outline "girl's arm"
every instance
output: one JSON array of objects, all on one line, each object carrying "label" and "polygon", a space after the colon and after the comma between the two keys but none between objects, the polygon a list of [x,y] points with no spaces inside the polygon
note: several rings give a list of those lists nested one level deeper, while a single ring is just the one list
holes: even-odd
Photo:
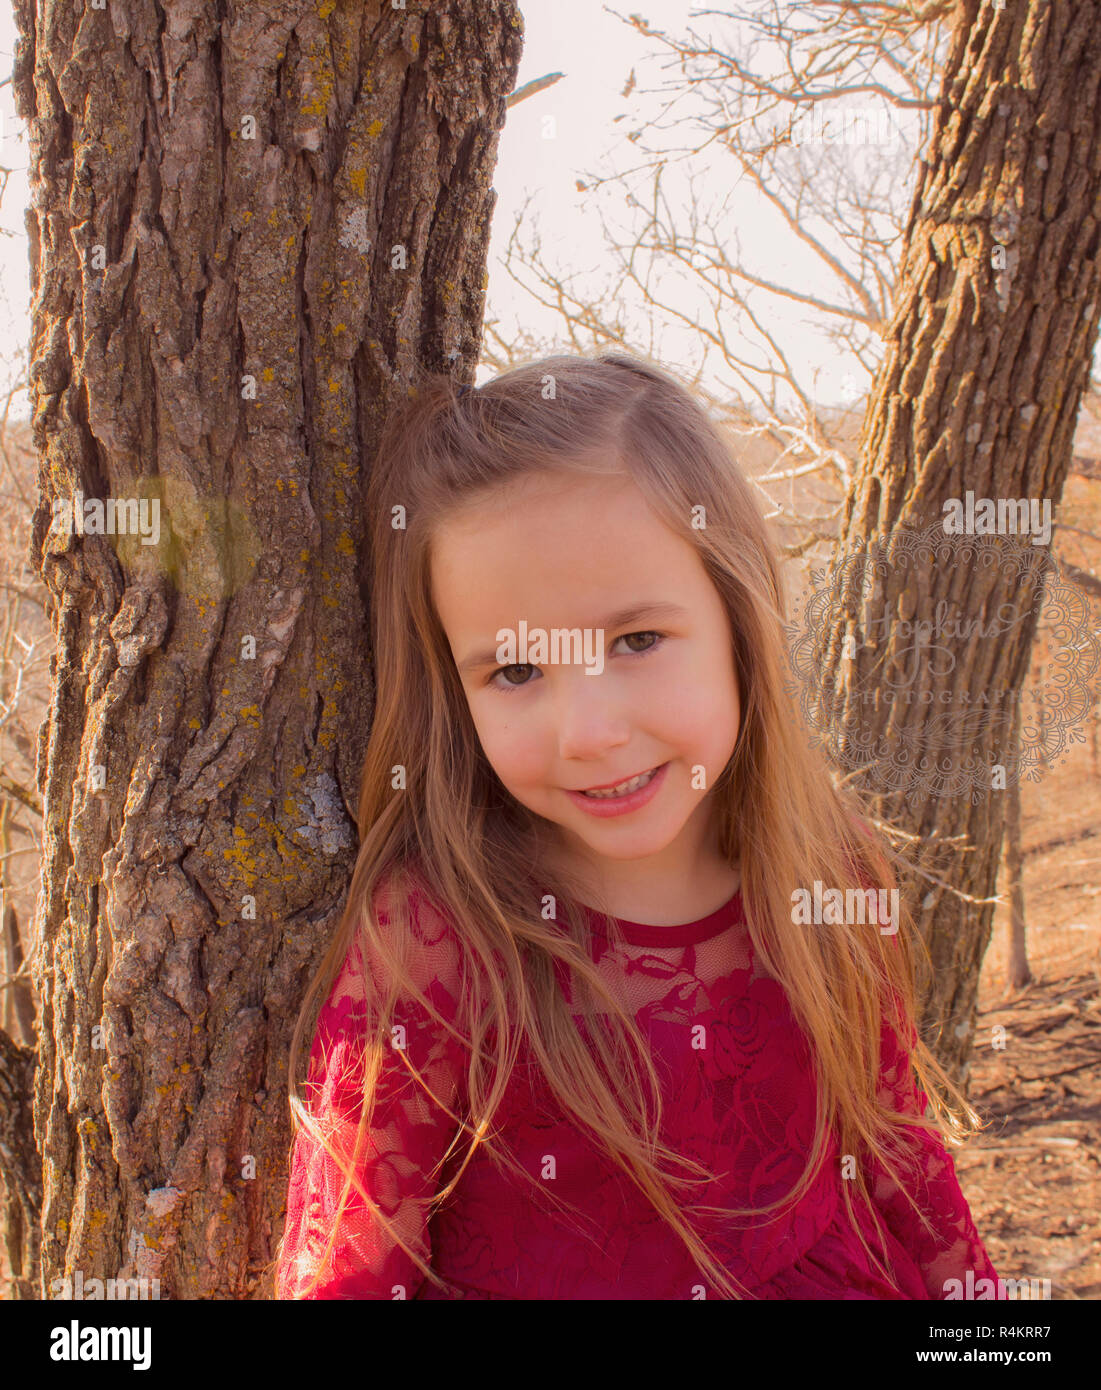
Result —
[{"label": "girl's arm", "polygon": [[[298,1130],[293,1147],[284,1238],[276,1271],[278,1299],[410,1299],[426,1280],[418,1266],[392,1238],[354,1186],[339,1211],[345,1177],[339,1165],[305,1129]],[[432,1101],[391,1045],[384,1054],[371,1121],[355,1170],[367,1194],[424,1260],[431,1263],[431,1244],[427,1209],[439,1183],[435,1169],[459,1127],[441,1106]],[[320,1123],[331,1143],[351,1159],[362,1109],[361,1052],[366,1008],[359,955],[352,949],[319,1016],[303,1098],[312,1116]],[[464,1050],[423,1007],[401,1001],[392,1020],[404,1029],[404,1050],[436,1097],[456,1114],[465,1074]],[[457,995],[457,962],[452,943],[441,933],[422,953],[414,967],[417,980],[444,1017],[453,1020]],[[308,1287],[318,1271],[321,1277],[313,1290]]]},{"label": "girl's arm", "polygon": [[[929,1298],[940,1300],[948,1298],[1003,1297],[997,1274],[982,1243],[955,1174],[953,1161],[940,1137],[918,1130],[906,1132],[911,1153],[902,1162],[913,1164],[907,1188],[933,1227],[931,1235],[896,1184],[878,1163],[875,1168],[874,1197],[882,1219],[920,1266]],[[908,1055],[892,1027],[885,1022],[881,1036],[881,1102],[899,1113],[921,1116],[928,1106],[927,1097],[918,1090]],[[910,1024],[910,1047],[915,1043],[917,1031]],[[978,1283],[985,1278],[994,1282],[989,1287]]]}]

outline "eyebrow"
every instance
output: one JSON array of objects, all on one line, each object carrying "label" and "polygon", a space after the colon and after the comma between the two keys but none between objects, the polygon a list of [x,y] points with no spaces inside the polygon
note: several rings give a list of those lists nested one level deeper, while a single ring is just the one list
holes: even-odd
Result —
[{"label": "eyebrow", "polygon": [[[608,615],[595,626],[606,631],[627,627],[643,619],[649,618],[670,619],[689,616],[689,611],[681,605],[664,601],[648,601],[627,606]],[[497,663],[497,647],[496,643],[493,647],[474,653],[459,663],[458,670],[463,673],[471,673]]]}]

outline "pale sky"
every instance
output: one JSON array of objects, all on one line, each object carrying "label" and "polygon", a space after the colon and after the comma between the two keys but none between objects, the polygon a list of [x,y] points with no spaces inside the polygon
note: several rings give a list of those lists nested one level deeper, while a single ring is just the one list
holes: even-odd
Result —
[{"label": "pale sky", "polygon": [[[588,171],[620,169],[639,163],[639,150],[627,138],[643,111],[656,111],[658,99],[645,93],[675,79],[675,72],[662,73],[658,60],[642,61],[656,49],[595,0],[521,0],[526,40],[517,85],[558,70],[566,75],[556,85],[512,107],[501,137],[494,186],[498,194],[490,251],[487,313],[548,338],[558,330],[557,315],[541,309],[507,276],[499,261],[522,204],[532,196],[522,238],[526,243],[537,225],[544,256],[560,273],[578,275],[577,286],[607,284],[615,264],[604,243],[593,194],[578,191],[574,183]],[[26,149],[8,85],[0,89],[0,162],[15,169],[0,203],[0,382],[12,379],[16,349],[27,339],[28,270],[23,211],[27,203]],[[791,238],[748,189],[741,185],[732,212],[741,246],[761,272],[780,278],[801,254]],[[837,361],[828,346],[801,332],[790,347],[794,365],[807,364],[822,370],[821,397],[836,400],[846,365]],[[652,351],[671,366],[694,367],[700,344],[698,332],[688,327],[665,335]],[[647,0],[641,11],[652,24],[682,33],[695,7],[686,0]],[[16,29],[8,6],[0,7],[0,73],[9,74]],[[696,316],[701,306],[689,309],[691,295],[684,281],[674,278],[662,283],[666,299]],[[603,205],[626,224],[624,195],[619,191],[602,194]],[[732,163],[728,158],[711,172],[712,185],[727,193]],[[620,95],[633,68],[639,85],[628,99]],[[668,175],[671,191],[685,188],[677,165]],[[26,395],[13,399],[12,413],[26,414]],[[767,311],[779,315],[775,300],[766,299]],[[703,302],[701,323],[709,320],[708,305]],[[621,12],[630,14],[636,6],[629,0]],[[638,336],[634,345],[651,350]]]}]

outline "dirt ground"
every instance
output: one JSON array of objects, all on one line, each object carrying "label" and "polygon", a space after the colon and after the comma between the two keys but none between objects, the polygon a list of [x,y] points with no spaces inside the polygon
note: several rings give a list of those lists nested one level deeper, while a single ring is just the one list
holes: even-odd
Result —
[{"label": "dirt ground", "polygon": [[[957,1174],[991,1258],[1001,1278],[1050,1278],[1052,1299],[1101,1299],[1101,785],[1095,708],[1082,728],[1088,735],[1037,781],[1022,783],[1022,832],[1029,962],[1035,981],[1022,990],[1006,993],[1008,906],[999,903],[981,977],[976,1042],[972,1057],[970,1100],[989,1127],[955,1152]],[[1086,553],[1076,556],[1069,536],[1058,549],[1076,564],[1088,565]],[[1004,1051],[991,1045],[998,1025],[1006,1029]],[[1088,488],[1085,480],[1071,479],[1065,501],[1071,501],[1077,485]],[[1004,869],[997,890],[1005,899]]]}]

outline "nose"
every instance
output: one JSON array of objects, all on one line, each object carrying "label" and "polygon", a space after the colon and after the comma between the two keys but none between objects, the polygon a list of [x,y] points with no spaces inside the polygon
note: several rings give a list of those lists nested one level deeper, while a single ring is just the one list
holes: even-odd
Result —
[{"label": "nose", "polygon": [[563,759],[597,760],[610,750],[627,744],[631,738],[631,723],[626,710],[614,697],[614,683],[605,678],[605,672],[591,677],[579,669],[560,680],[554,704],[559,757]]}]

